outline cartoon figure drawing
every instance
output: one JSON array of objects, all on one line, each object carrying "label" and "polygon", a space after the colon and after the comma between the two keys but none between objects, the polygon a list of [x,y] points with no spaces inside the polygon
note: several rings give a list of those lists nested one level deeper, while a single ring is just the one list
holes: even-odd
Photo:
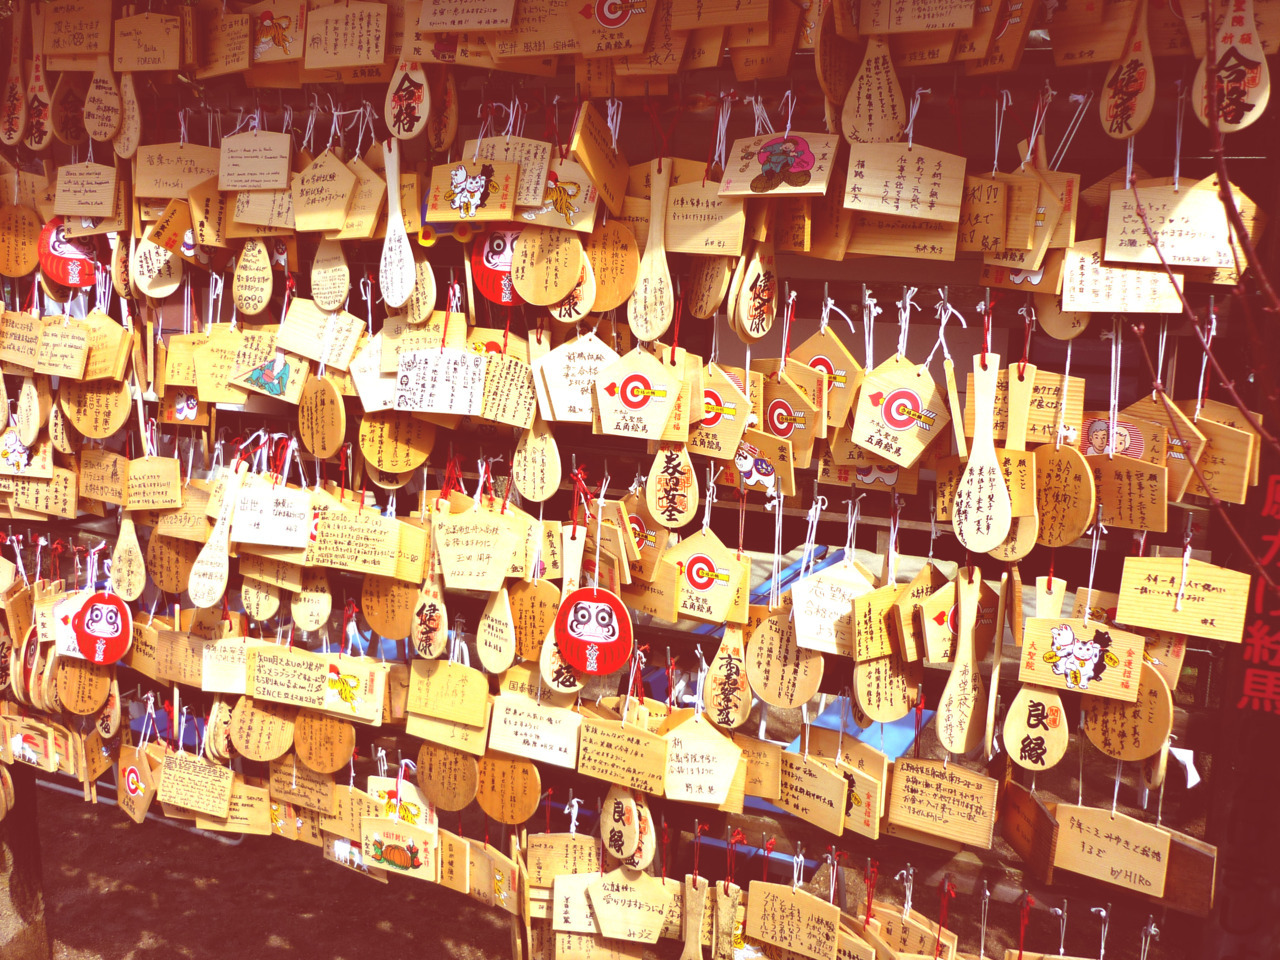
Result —
[{"label": "cartoon figure drawing", "polygon": [[[793,187],[802,187],[809,183],[811,176],[810,171],[815,162],[815,157],[804,138],[792,135],[777,137],[765,143],[755,155],[762,169],[751,181],[751,190],[756,193],[767,193],[784,184]],[[742,159],[749,159],[749,154]]]},{"label": "cartoon figure drawing", "polygon": [[16,428],[11,428],[5,432],[0,441],[0,464],[10,473],[22,473],[31,463],[31,451],[20,439]]},{"label": "cartoon figure drawing", "polygon": [[286,55],[290,54],[292,18],[287,16],[275,17],[271,11],[262,11],[255,26],[255,47],[253,56],[255,60],[263,59],[274,47]]},{"label": "cartoon figure drawing", "polygon": [[1087,690],[1090,680],[1100,680],[1108,666],[1115,667],[1119,665],[1119,659],[1110,651],[1111,639],[1107,631],[1098,631],[1092,640],[1077,638],[1071,626],[1066,624],[1051,628],[1052,648],[1043,655],[1043,661],[1051,664],[1054,673],[1066,679],[1068,689]]},{"label": "cartoon figure drawing", "polygon": [[203,246],[196,242],[194,227],[185,231],[180,248],[181,256],[195,260],[199,265],[208,265],[210,261],[209,251]]},{"label": "cartoon figure drawing", "polygon": [[553,171],[548,173],[542,206],[536,209],[523,211],[523,219],[531,221],[553,211],[563,217],[567,226],[572,227],[575,215],[579,212],[579,208],[571,202],[581,194],[581,184],[571,181],[561,181],[557,173]]},{"label": "cartoon figure drawing", "polygon": [[288,246],[282,237],[278,237],[273,239],[269,246],[269,251],[270,263],[273,270],[277,267],[285,271],[288,271]]},{"label": "cartoon figure drawing", "polygon": [[499,869],[494,871],[493,878],[493,893],[495,903],[504,906],[506,905],[508,894],[508,883],[507,878],[503,871]]},{"label": "cartoon figure drawing", "polygon": [[450,189],[445,196],[451,206],[462,218],[475,217],[478,210],[486,206],[494,171],[493,165],[483,164],[478,174],[469,174],[464,164],[458,164],[450,173]]},{"label": "cartoon figure drawing", "polygon": [[286,361],[284,353],[278,351],[273,359],[264,363],[252,371],[247,378],[250,385],[255,387],[272,396],[282,396],[287,388],[291,371],[290,364]]},{"label": "cartoon figure drawing", "polygon": [[386,866],[406,871],[419,868],[423,865],[419,855],[419,849],[415,843],[411,841],[404,845],[398,844],[388,844],[380,837],[373,839],[371,859]]},{"label": "cartoon figure drawing", "polygon": [[388,817],[397,817],[405,823],[413,825],[417,825],[421,812],[421,808],[418,804],[407,801],[400,801],[395,790],[387,791],[383,790],[377,792],[377,798],[384,801],[384,814]]},{"label": "cartoon figure drawing", "polygon": [[734,461],[737,469],[745,486],[761,489],[768,495],[774,495],[777,480],[776,471],[767,459],[758,457],[759,449],[742,441],[736,451]]},{"label": "cartoon figure drawing", "polygon": [[889,464],[885,465],[874,464],[863,467],[857,467],[856,472],[859,483],[869,485],[882,481],[888,488],[896,485],[899,470],[897,466]]},{"label": "cartoon figure drawing", "polygon": [[198,399],[195,394],[180,389],[175,396],[172,416],[175,421],[195,421],[198,410]]},{"label": "cartoon figure drawing", "polygon": [[347,674],[342,674],[336,664],[331,664],[329,668],[328,686],[336,692],[339,699],[351,707],[353,713],[357,711],[362,703],[362,699],[356,696],[359,685],[359,680],[355,675]]},{"label": "cartoon figure drawing", "polygon": [[[1132,424],[1117,420],[1115,435],[1115,454],[1133,457],[1141,457],[1145,445],[1141,432]],[[1089,442],[1082,452],[1087,456],[1107,453],[1107,448],[1110,435],[1110,424],[1108,419],[1100,417],[1086,422],[1084,426],[1084,435]]]}]

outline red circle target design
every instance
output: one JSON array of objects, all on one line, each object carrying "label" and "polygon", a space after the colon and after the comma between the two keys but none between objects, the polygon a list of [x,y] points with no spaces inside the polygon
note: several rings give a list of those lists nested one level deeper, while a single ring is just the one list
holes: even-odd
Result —
[{"label": "red circle target design", "polygon": [[619,392],[620,399],[626,408],[634,410],[640,409],[647,405],[652,396],[652,387],[647,377],[639,373],[630,375],[623,380]]},{"label": "red circle target design", "polygon": [[145,790],[139,770],[136,766],[128,766],[124,772],[124,784],[127,794],[132,797],[137,797],[143,794]]},{"label": "red circle target design", "polygon": [[628,22],[632,12],[630,0],[597,0],[595,7],[596,18],[601,25],[609,29],[618,29]]},{"label": "red circle target design", "polygon": [[648,530],[642,518],[636,514],[629,514],[628,516],[630,525],[638,546],[642,551],[647,543]]},{"label": "red circle target design", "polygon": [[886,425],[895,430],[906,430],[916,425],[917,420],[909,414],[919,412],[922,406],[920,397],[916,392],[907,388],[897,388],[884,397],[882,408],[882,416]]},{"label": "red circle target design", "polygon": [[709,427],[719,423],[723,415],[721,411],[723,407],[722,398],[714,389],[705,389],[704,394],[704,417],[701,422],[703,426]]},{"label": "red circle target design", "polygon": [[704,554],[696,554],[687,561],[684,568],[685,579],[690,586],[700,591],[706,591],[715,586],[717,569],[712,559]]},{"label": "red circle target design", "polygon": [[810,359],[808,365],[812,368],[827,374],[827,391],[830,392],[836,385],[836,381],[837,371],[832,361],[824,355],[819,355]]},{"label": "red circle target design", "polygon": [[776,399],[770,403],[767,413],[767,421],[771,432],[781,438],[787,438],[793,433],[795,426],[793,409],[785,400]]}]

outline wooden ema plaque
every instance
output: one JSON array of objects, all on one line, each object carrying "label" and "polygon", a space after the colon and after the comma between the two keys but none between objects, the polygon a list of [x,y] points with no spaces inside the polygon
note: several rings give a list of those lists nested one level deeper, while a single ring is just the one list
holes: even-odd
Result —
[{"label": "wooden ema plaque", "polygon": [[990,849],[996,817],[997,781],[968,770],[957,764],[949,764],[939,760],[916,760],[900,759],[894,763],[888,798],[888,817],[890,822],[929,834],[953,839],[985,849]]},{"label": "wooden ema plaque", "polygon": [[1054,850],[1054,866],[1160,898],[1164,892],[1171,839],[1168,831],[1121,814],[1090,807],[1058,804],[1054,811],[1059,824],[1059,832]]},{"label": "wooden ema plaque", "polygon": [[1124,565],[1116,613],[1117,621],[1139,628],[1146,627],[1234,643],[1242,641],[1251,580],[1250,575],[1193,559],[1188,561],[1184,579],[1182,558],[1127,558]]},{"label": "wooden ema plaque", "polygon": [[1032,618],[1025,621],[1019,681],[1065,690],[1076,690],[1128,702],[1137,700],[1139,676],[1145,644],[1143,637],[1094,620],[1063,618]]},{"label": "wooden ema plaque", "polygon": [[747,936],[815,960],[835,960],[837,954],[840,908],[805,891],[793,889],[789,884],[777,884],[754,881],[749,886],[745,931]]}]

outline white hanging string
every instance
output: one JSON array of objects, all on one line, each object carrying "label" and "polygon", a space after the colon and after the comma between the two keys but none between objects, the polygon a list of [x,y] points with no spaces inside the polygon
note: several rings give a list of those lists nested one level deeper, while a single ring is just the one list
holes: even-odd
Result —
[{"label": "white hanging string", "polygon": [[1158,928],[1154,923],[1154,917],[1149,915],[1146,926],[1142,929],[1139,960],[1147,960],[1152,939],[1160,939],[1160,932]]},{"label": "white hanging string", "polygon": [[897,348],[897,354],[902,357],[906,357],[911,308],[919,310],[919,306],[914,302],[913,298],[918,288],[903,286],[903,298],[895,303],[898,309],[899,333]]},{"label": "white hanging string", "polygon": [[708,465],[708,481],[704,496],[704,514],[702,524],[703,533],[710,532],[711,509],[718,497],[715,486],[717,480],[723,471],[723,467],[714,468]]},{"label": "white hanging string", "polygon": [[704,657],[701,645],[695,645],[695,654],[699,665],[696,678],[692,705],[696,716],[700,716],[702,712],[705,680],[708,673],[708,666]]},{"label": "white hanging string", "polygon": [[1069,390],[1072,347],[1072,341],[1068,341],[1067,345],[1057,421],[1055,433],[1055,450],[1060,449],[1069,431],[1065,424],[1065,416]]},{"label": "white hanging string", "polygon": [[761,96],[746,99],[752,106],[755,132],[755,136],[775,133],[774,128],[766,110]]},{"label": "white hanging string", "polygon": [[612,138],[612,146],[616,151],[623,109],[623,101],[617,98],[610,98],[607,102],[607,113],[606,122]]},{"label": "white hanging string", "polygon": [[[851,334],[856,337],[857,332],[853,322],[850,316],[840,308],[836,304],[834,300],[828,296],[824,302],[823,311],[823,316],[825,320],[829,321],[829,315],[832,310],[843,318],[848,326]],[[825,330],[825,326],[821,329]]]},{"label": "white hanging string", "polygon": [[864,284],[863,289],[863,305],[864,341],[866,358],[865,367],[869,372],[874,366],[873,355],[873,327],[876,316],[884,311],[878,306],[875,299],[870,293],[868,289]]},{"label": "white hanging string", "polygon": [[1091,909],[1092,913],[1100,917],[1101,925],[1101,937],[1099,953],[1099,960],[1105,960],[1105,952],[1106,942],[1109,924],[1109,917],[1110,903],[1107,908],[1095,907]]},{"label": "white hanging string", "polygon": [[804,546],[801,561],[801,576],[807,576],[811,570],[816,546],[816,533],[821,511],[825,509],[828,502],[826,496],[816,496],[807,513],[807,526]]},{"label": "white hanging string", "polygon": [[909,862],[905,869],[901,870],[896,874],[895,879],[904,884],[905,891],[904,902],[902,913],[902,921],[906,921],[911,911],[912,905],[914,881],[914,868]]},{"label": "white hanging string", "polygon": [[855,558],[855,550],[856,533],[860,517],[860,504],[866,493],[859,494],[855,499],[845,501],[847,505],[846,538],[844,547],[846,563],[852,563]]},{"label": "white hanging string", "polygon": [[476,139],[476,145],[473,157],[473,163],[479,161],[481,147],[484,140],[492,128],[493,124],[493,119],[499,109],[505,109],[502,105],[492,102],[482,100],[477,107],[477,117],[480,121]]},{"label": "white hanging string", "polygon": [[1011,102],[1012,98],[1011,92],[1006,89],[999,89],[995,99],[994,144],[992,172],[993,177],[998,171],[999,157],[1005,115],[1007,108]]},{"label": "white hanging string", "polygon": [[985,958],[985,944],[987,932],[988,914],[990,899],[990,892],[986,881],[984,879],[981,908],[980,933],[980,946],[979,957]]},{"label": "white hanging string", "polygon": [[191,275],[188,270],[183,277],[182,285],[183,293],[181,297],[182,304],[183,326],[183,331],[184,335],[190,335],[193,331],[192,327],[194,318],[193,317],[191,295]]},{"label": "white hanging string", "polygon": [[1193,422],[1198,422],[1202,409],[1205,393],[1205,385],[1210,346],[1216,333],[1217,319],[1213,295],[1211,295],[1209,309],[1209,326],[1206,334],[1204,351],[1202,357],[1199,378],[1197,387],[1196,404]]},{"label": "white hanging string", "polygon": [[1120,318],[1116,317],[1113,322],[1111,353],[1111,368],[1109,390],[1109,428],[1107,452],[1109,458],[1113,460],[1116,453],[1118,425],[1122,355],[1122,328]]},{"label": "white hanging string", "polygon": [[1049,166],[1054,170],[1058,169],[1078,131],[1089,107],[1094,97],[1094,92],[1090,90],[1083,94],[1077,93],[1069,95],[1069,102],[1076,104],[1076,109],[1051,159]]},{"label": "white hanging string", "polygon": [[[1167,317],[1162,317],[1158,339],[1158,353],[1156,369],[1157,379],[1164,372],[1165,356],[1168,334],[1168,321]],[[1154,401],[1157,397],[1157,392],[1153,387],[1151,396]]]},{"label": "white hanging string", "polygon": [[731,90],[727,95],[721,97],[717,117],[717,129],[714,155],[711,166],[718,167],[723,170],[727,161],[727,128],[730,116],[733,99],[733,94]]},{"label": "white hanging string", "polygon": [[942,348],[944,358],[949,361],[952,359],[945,337],[945,325],[952,316],[959,320],[961,327],[967,329],[967,322],[963,316],[954,306],[949,303],[948,288],[938,288],[940,299],[935,306],[935,311],[939,324],[938,337],[924,364],[927,368],[931,364],[938,348]]},{"label": "white hanging string", "polygon": [[13,547],[15,554],[16,563],[19,573],[25,584],[29,586],[30,581],[26,572],[22,552],[22,546],[23,536],[19,534],[10,534],[9,541]]},{"label": "white hanging string", "polygon": [[1028,141],[1027,153],[1023,158],[1020,167],[1024,169],[1027,163],[1035,153],[1036,143],[1042,131],[1047,115],[1048,108],[1056,93],[1050,86],[1046,78],[1043,90],[1037,100],[1037,105]]},{"label": "white hanging string", "polygon": [[937,536],[936,509],[936,502],[930,501],[930,533],[928,559],[932,562],[934,558],[934,546]]},{"label": "white hanging string", "polygon": [[375,138],[374,119],[375,115],[372,105],[366,100],[360,111],[357,121],[358,136],[355,156],[362,156],[364,152],[364,140],[367,132],[371,145]]},{"label": "white hanging string", "polygon": [[[787,296],[784,312],[783,335],[783,343],[786,349],[789,353],[790,336],[790,332],[795,310],[794,305],[797,295],[797,291],[793,290],[789,290]],[[784,364],[787,359],[787,355],[785,352],[782,358]]]},{"label": "white hanging string", "polygon": [[627,687],[621,715],[622,722],[626,721],[628,715],[637,674],[643,676],[642,672],[646,659],[642,651],[637,648],[632,655],[629,671]]},{"label": "white hanging string", "polygon": [[211,272],[209,276],[207,320],[207,325],[212,325],[220,319],[220,315],[225,285],[225,277],[220,274],[215,274]]},{"label": "white hanging string", "polygon": [[1133,168],[1134,164],[1136,132],[1129,136],[1126,142],[1125,189],[1132,189],[1135,181]]},{"label": "white hanging string", "polygon": [[360,293],[366,304],[367,332],[371,338],[373,335],[372,307],[373,305],[372,286],[372,279],[367,275],[359,280],[359,285]]},{"label": "white hanging string", "polygon": [[898,549],[900,518],[900,502],[898,493],[896,489],[892,492],[892,504],[889,527],[889,541],[886,559],[886,565],[887,571],[886,584],[896,584],[896,571],[898,563]]},{"label": "white hanging string", "polygon": [[1059,918],[1060,935],[1059,956],[1065,955],[1065,933],[1067,922],[1068,901],[1064,898],[1061,907],[1050,908],[1049,912]]},{"label": "white hanging string", "polygon": [[1091,531],[1092,539],[1090,550],[1090,560],[1086,595],[1088,599],[1085,606],[1084,623],[1088,625],[1090,618],[1090,612],[1093,601],[1093,586],[1101,535],[1108,532],[1102,521],[1102,508],[1100,504],[1097,509],[1097,514]]},{"label": "white hanging string", "polygon": [[788,89],[781,98],[779,107],[781,113],[784,109],[786,117],[784,137],[789,137],[792,125],[792,118],[796,102],[796,98],[792,90]]},{"label": "white hanging string", "polygon": [[[908,150],[913,149],[914,125],[921,103],[922,95],[927,94],[931,94],[931,88],[916,88],[910,108],[905,131],[908,139]],[[789,120],[788,122],[788,132],[789,130]]]},{"label": "white hanging string", "polygon": [[781,571],[783,503],[781,494],[775,485],[765,506],[775,513],[774,547],[772,561],[772,574],[770,584],[770,607],[775,608],[779,605],[780,587],[779,583]]},{"label": "white hanging string", "polygon": [[796,852],[793,858],[793,892],[803,881],[804,860],[803,851],[803,846],[797,843]]},{"label": "white hanging string", "polygon": [[1177,105],[1175,113],[1175,151],[1172,176],[1174,193],[1178,193],[1180,178],[1180,165],[1186,104],[1188,93],[1186,86],[1180,79],[1177,83],[1178,90]]},{"label": "white hanging string", "polygon": [[809,715],[808,703],[806,702],[801,704],[801,708],[802,743],[803,747],[802,754],[803,759],[807,764],[809,757],[810,721]]},{"label": "white hanging string", "polygon": [[1175,597],[1175,612],[1181,612],[1189,569],[1189,564],[1191,557],[1191,544],[1193,521],[1192,514],[1188,513],[1184,538],[1181,571],[1178,591]]},{"label": "white hanging string", "polygon": [[139,753],[144,751],[150,738],[155,732],[156,728],[155,723],[156,718],[155,707],[155,694],[148,691],[145,695],[146,707],[143,722],[139,737],[139,743],[136,749]]},{"label": "white hanging string", "polygon": [[309,153],[313,151],[314,145],[314,137],[315,127],[319,112],[319,107],[318,98],[313,96],[312,103],[309,111],[306,125],[303,132],[302,144],[303,150]]},{"label": "white hanging string", "polygon": [[[185,753],[185,727],[188,719],[189,707],[185,704],[180,707],[180,716],[177,740],[179,753]],[[180,695],[177,686],[174,687],[175,704]]]},{"label": "white hanging string", "polygon": [[511,104],[506,108],[507,114],[507,123],[503,135],[507,144],[516,131],[523,110],[522,105],[520,101],[513,91]]},{"label": "white hanging string", "polygon": [[573,797],[571,790],[569,799],[564,809],[564,813],[570,817],[569,829],[570,835],[576,835],[578,827],[578,822],[579,810],[582,804],[582,799]]}]

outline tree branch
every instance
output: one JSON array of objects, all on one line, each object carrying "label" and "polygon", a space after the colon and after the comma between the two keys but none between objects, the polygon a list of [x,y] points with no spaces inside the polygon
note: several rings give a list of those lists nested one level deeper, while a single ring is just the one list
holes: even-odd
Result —
[{"label": "tree branch", "polygon": [[1149,244],[1155,251],[1165,272],[1179,299],[1184,312],[1197,336],[1222,385],[1227,391],[1233,403],[1249,425],[1276,453],[1280,454],[1280,441],[1264,429],[1254,413],[1247,408],[1235,388],[1233,380],[1229,380],[1211,349],[1209,340],[1182,289],[1177,283],[1173,273],[1159,245],[1158,238],[1150,224],[1136,187],[1136,183],[1131,183],[1128,187],[1134,198],[1135,209],[1147,235]]},{"label": "tree branch", "polygon": [[1190,454],[1190,446],[1183,437],[1174,414],[1175,408],[1165,391],[1145,341],[1145,325],[1130,321],[1131,330],[1135,333],[1142,348],[1145,361],[1151,374],[1154,388],[1165,407],[1172,433],[1182,447],[1187,460],[1203,489],[1211,507],[1227,528],[1269,589],[1280,593],[1280,586],[1270,577],[1265,566],[1242,536],[1231,520],[1223,504],[1211,490],[1202,471]]}]

